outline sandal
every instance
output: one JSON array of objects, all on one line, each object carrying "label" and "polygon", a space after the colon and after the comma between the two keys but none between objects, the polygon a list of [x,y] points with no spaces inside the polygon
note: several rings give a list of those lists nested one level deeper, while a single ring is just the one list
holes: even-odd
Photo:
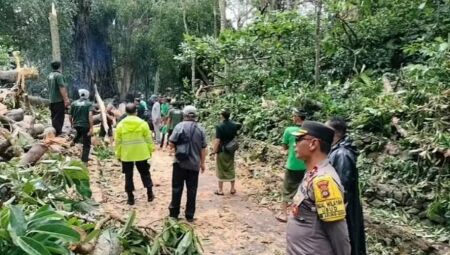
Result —
[{"label": "sandal", "polygon": [[222,196],[225,194],[223,192],[215,191],[214,194],[217,195]]},{"label": "sandal", "polygon": [[285,223],[287,222],[287,215],[286,215],[281,212],[275,217],[278,221]]},{"label": "sandal", "polygon": [[236,194],[237,191],[235,190],[231,191],[230,192],[231,196],[232,195]]}]

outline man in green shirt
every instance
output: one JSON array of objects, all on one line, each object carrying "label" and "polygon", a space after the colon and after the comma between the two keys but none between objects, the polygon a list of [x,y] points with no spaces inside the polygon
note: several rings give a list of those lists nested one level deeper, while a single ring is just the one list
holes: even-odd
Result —
[{"label": "man in green shirt", "polygon": [[61,72],[61,64],[59,61],[55,61],[51,63],[52,71],[48,76],[48,89],[50,104],[50,108],[52,123],[57,135],[61,134],[65,116],[65,110],[70,104],[67,91],[67,85]]},{"label": "man in green shirt", "polygon": [[276,217],[276,219],[282,222],[287,222],[287,206],[292,200],[303,178],[305,171],[306,167],[304,162],[296,158],[295,148],[296,144],[295,136],[292,134],[299,131],[307,115],[300,109],[295,108],[293,111],[293,119],[294,125],[286,128],[283,135],[282,141],[283,147],[287,152],[288,157],[285,165],[285,169],[283,187],[282,193],[283,199],[281,206],[281,211]]},{"label": "man in green shirt", "polygon": [[[174,108],[170,109],[168,116],[168,124],[167,122],[168,129],[168,137],[170,137],[173,132],[174,129],[177,124],[183,121],[183,114],[181,109],[181,105],[179,102],[175,102],[173,103],[173,107]],[[169,140],[167,140],[167,145],[169,144]]]},{"label": "man in green shirt", "polygon": [[79,142],[80,139],[82,139],[83,147],[81,158],[82,161],[87,164],[89,158],[89,154],[91,145],[91,137],[93,133],[93,113],[92,115],[93,105],[89,100],[89,92],[85,89],[80,89],[79,92],[80,99],[73,102],[70,109],[70,119],[72,127],[76,129],[77,133],[75,139],[74,137],[74,142]]}]

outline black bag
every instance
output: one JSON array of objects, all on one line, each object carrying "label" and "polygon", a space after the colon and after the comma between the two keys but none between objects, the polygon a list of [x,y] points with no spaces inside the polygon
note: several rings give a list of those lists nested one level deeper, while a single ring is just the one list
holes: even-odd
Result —
[{"label": "black bag", "polygon": [[238,150],[239,146],[239,145],[236,138],[234,138],[234,139],[230,141],[223,146],[224,150],[225,151],[229,153],[233,153]]},{"label": "black bag", "polygon": [[176,145],[176,149],[175,156],[178,161],[183,161],[188,160],[190,154],[191,148],[191,143],[192,137],[195,131],[196,126],[194,122],[190,136],[187,136],[187,135],[184,129],[183,129],[181,134]]}]

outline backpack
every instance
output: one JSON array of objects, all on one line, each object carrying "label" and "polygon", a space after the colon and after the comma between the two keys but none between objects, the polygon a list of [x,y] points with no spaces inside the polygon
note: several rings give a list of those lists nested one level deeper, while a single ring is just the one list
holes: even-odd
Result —
[{"label": "backpack", "polygon": [[184,161],[188,160],[190,154],[191,148],[191,142],[193,134],[194,134],[197,127],[196,123],[194,122],[191,132],[191,133],[188,137],[183,127],[182,132],[176,145],[176,147],[175,158],[179,161]]}]

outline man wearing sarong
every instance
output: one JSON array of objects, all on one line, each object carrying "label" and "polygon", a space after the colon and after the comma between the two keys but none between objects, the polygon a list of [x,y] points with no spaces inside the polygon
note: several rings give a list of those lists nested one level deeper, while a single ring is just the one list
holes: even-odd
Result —
[{"label": "man wearing sarong", "polygon": [[301,181],[302,181],[305,171],[305,165],[303,161],[296,158],[295,152],[295,148],[296,144],[295,137],[292,133],[297,132],[301,129],[301,124],[305,121],[306,115],[301,109],[295,108],[292,111],[292,119],[294,124],[286,128],[283,134],[282,140],[283,148],[288,153],[286,162],[285,167],[283,184],[282,193],[282,199],[283,199],[279,213],[276,217],[276,219],[282,222],[287,222],[287,207],[288,203],[291,203]]},{"label": "man wearing sarong", "polygon": [[235,151],[230,151],[226,150],[226,145],[235,139],[238,131],[241,127],[241,125],[237,124],[230,120],[230,115],[231,115],[229,110],[221,110],[221,117],[222,123],[216,127],[216,137],[214,145],[214,149],[213,154],[216,154],[216,165],[217,169],[216,173],[218,180],[218,190],[214,192],[217,195],[224,195],[223,188],[223,182],[230,182],[231,184],[230,192],[232,195],[236,193],[235,184],[235,164],[234,160],[235,156]]},{"label": "man wearing sarong", "polygon": [[293,200],[292,209],[292,215],[288,218],[287,229],[287,255],[350,255],[351,251],[347,224],[345,218],[346,214],[343,193],[343,188],[339,177],[336,171],[330,164],[327,157],[333,141],[334,130],[318,122],[306,121],[302,124],[302,129],[294,134],[296,137],[296,156],[305,161],[306,169],[305,177],[303,179]]}]

